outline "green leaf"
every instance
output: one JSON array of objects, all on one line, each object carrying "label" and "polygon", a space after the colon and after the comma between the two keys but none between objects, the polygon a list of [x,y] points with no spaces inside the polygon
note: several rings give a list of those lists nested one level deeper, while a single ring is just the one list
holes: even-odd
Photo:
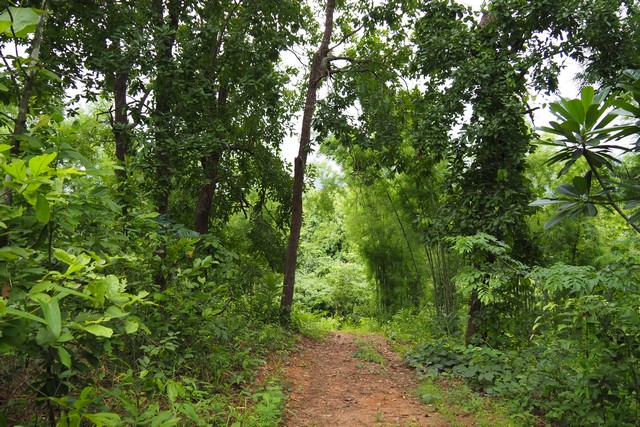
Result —
[{"label": "green leaf", "polygon": [[26,166],[24,161],[20,159],[16,159],[12,163],[3,165],[4,170],[8,174],[13,178],[19,181],[24,181],[26,178]]},{"label": "green leaf", "polygon": [[576,99],[572,99],[565,102],[564,104],[572,119],[579,124],[583,124],[585,121],[585,113],[586,115],[585,109],[581,100]]},{"label": "green leaf", "polygon": [[101,325],[93,324],[85,327],[84,328],[86,331],[96,336],[104,337],[109,338],[113,335],[113,330],[110,328]]},{"label": "green leaf", "polygon": [[588,217],[593,217],[597,215],[597,208],[591,203],[586,203],[583,207],[583,214]]},{"label": "green leaf", "polygon": [[86,414],[86,413],[82,415],[88,420],[95,424],[97,427],[108,426],[118,426],[123,425],[121,419],[119,415],[115,413],[104,413]]},{"label": "green leaf", "polygon": [[585,124],[586,129],[592,129],[593,127],[601,116],[606,110],[606,107],[602,108],[597,104],[592,104],[594,105],[589,106],[586,113]]},{"label": "green leaf", "polygon": [[40,303],[44,316],[46,322],[47,328],[56,339],[60,336],[61,332],[62,322],[58,299],[53,297],[49,302],[42,302]]},{"label": "green leaf", "polygon": [[108,283],[104,280],[97,280],[92,282],[86,286],[86,290],[90,292],[93,297],[95,306],[103,306],[107,289]]},{"label": "green leaf", "polygon": [[558,187],[554,190],[558,193],[572,197],[580,197],[581,193],[577,190],[572,185],[568,184],[563,184]]},{"label": "green leaf", "polygon": [[92,298],[88,295],[79,292],[69,288],[60,286],[61,285],[54,284],[53,289],[59,292],[59,297],[60,299],[65,296],[68,295],[73,295],[87,300],[91,300]]},{"label": "green leaf", "polygon": [[5,246],[0,249],[0,257],[10,261],[16,259],[20,257],[24,258],[28,258],[30,255],[32,253],[23,248],[15,246]]},{"label": "green leaf", "polygon": [[53,289],[53,284],[52,282],[47,280],[48,281],[43,281],[35,284],[29,291],[29,295],[36,295],[34,294],[45,292],[50,290]]},{"label": "green leaf", "polygon": [[62,81],[61,80],[59,76],[55,73],[45,68],[41,68],[40,71],[40,73],[52,80],[58,82]]},{"label": "green leaf", "polygon": [[51,214],[51,210],[50,205],[47,199],[43,195],[39,194],[37,196],[35,208],[36,213],[36,217],[38,221],[45,224],[49,222]]},{"label": "green leaf", "polygon": [[569,112],[565,107],[563,102],[561,103],[557,102],[553,102],[550,104],[550,108],[552,112],[556,117],[561,118],[564,120],[568,120],[572,118],[571,114]]},{"label": "green leaf", "polygon": [[47,322],[43,319],[28,312],[23,311],[18,309],[10,308],[12,307],[7,307],[6,310],[6,314],[15,316],[35,321],[46,325]]},{"label": "green leaf", "polygon": [[67,350],[60,346],[61,347],[57,347],[58,358],[64,366],[70,369],[71,367],[71,357]]},{"label": "green leaf", "polygon": [[47,166],[57,157],[57,153],[50,153],[33,157],[29,161],[30,176],[37,177],[51,169]]},{"label": "green leaf", "polygon": [[582,89],[581,94],[581,99],[584,109],[586,110],[592,105],[594,96],[595,90],[592,86],[587,86]]},{"label": "green leaf", "polygon": [[125,330],[127,334],[131,334],[137,332],[139,328],[139,323],[136,321],[131,319],[127,319],[125,323]]},{"label": "green leaf", "polygon": [[87,255],[82,253],[77,256],[73,264],[70,265],[64,275],[68,277],[74,273],[86,267],[92,259]]},{"label": "green leaf", "polygon": [[76,257],[73,255],[61,249],[55,248],[53,252],[53,255],[57,260],[69,265],[73,264],[75,261]]},{"label": "green leaf", "polygon": [[573,185],[578,192],[582,195],[589,195],[590,191],[591,182],[591,178],[592,172],[588,171],[584,177],[578,176],[574,177],[572,181]]},{"label": "green leaf", "polygon": [[554,217],[543,226],[544,230],[547,230],[554,226],[558,223],[563,219],[568,216],[571,212],[570,210],[565,210],[560,213]]},{"label": "green leaf", "polygon": [[[11,37],[15,34],[16,37],[24,38],[34,31],[40,19],[40,12],[33,8],[13,7],[9,7],[9,12],[5,9],[0,16],[0,22],[2,22],[0,29],[5,28],[2,30],[4,34]],[[5,25],[9,21],[9,26]]]},{"label": "green leaf", "polygon": [[7,20],[0,18],[0,32],[3,33],[9,28],[11,27],[12,22],[9,20]]},{"label": "green leaf", "polygon": [[106,316],[110,318],[118,318],[123,317],[127,315],[122,309],[116,306],[109,306],[105,312],[105,316]]},{"label": "green leaf", "polygon": [[620,99],[616,99],[611,103],[615,106],[626,112],[630,112],[633,117],[639,117],[640,115],[640,107],[634,105],[624,100]]},{"label": "green leaf", "polygon": [[538,199],[533,202],[532,202],[527,206],[533,207],[544,206],[553,204],[557,204],[563,202],[562,200],[550,199]]}]

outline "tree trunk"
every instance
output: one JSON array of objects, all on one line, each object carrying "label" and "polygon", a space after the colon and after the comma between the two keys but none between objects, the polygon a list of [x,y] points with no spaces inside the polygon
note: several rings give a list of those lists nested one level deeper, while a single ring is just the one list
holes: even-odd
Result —
[{"label": "tree trunk", "polygon": [[[218,182],[219,163],[222,156],[221,148],[215,148],[212,153],[204,157],[201,161],[206,181],[201,188],[196,206],[194,218],[194,230],[202,235],[209,232],[209,220],[211,215],[212,205]],[[226,112],[226,107],[228,91],[227,86],[222,85],[218,91],[217,102],[214,103],[213,110],[219,115],[224,115]],[[225,135],[218,134],[221,140]]]},{"label": "tree trunk", "polygon": [[215,152],[210,155],[202,159],[202,164],[207,182],[201,188],[196,208],[194,220],[194,230],[202,235],[209,232],[209,222],[214,194],[217,187],[218,169],[220,158],[220,152]]},{"label": "tree trunk", "polygon": [[469,345],[473,336],[477,333],[479,320],[478,317],[482,309],[482,305],[476,290],[473,290],[470,298],[469,305],[469,315],[467,329],[465,335],[465,344]]},{"label": "tree trunk", "polygon": [[[179,19],[183,6],[182,0],[169,0],[166,7],[168,22],[165,22],[165,6],[163,0],[155,0],[153,4],[155,16],[155,24],[157,31],[155,43],[156,51],[157,82],[154,94],[155,102],[155,132],[156,180],[155,199],[159,214],[168,214],[168,209],[171,178],[170,157],[172,149],[170,142],[174,138],[170,115],[171,111],[173,51],[179,24]],[[170,31],[164,30],[165,25]]]},{"label": "tree trunk", "polygon": [[329,45],[333,29],[333,17],[336,0],[327,0],[325,12],[325,24],[323,37],[319,47],[313,58],[310,73],[303,116],[298,156],[294,159],[294,180],[292,206],[292,213],[288,246],[285,263],[285,271],[282,297],[281,302],[281,319],[284,324],[289,323],[292,309],[297,261],[297,253],[302,223],[302,200],[304,181],[304,174],[308,152],[310,148],[311,126],[315,110],[317,98],[317,90],[325,72],[325,61],[329,53]]},{"label": "tree trunk", "polygon": [[126,96],[127,98],[128,72],[120,72],[115,77],[113,88],[114,92],[115,104],[114,120],[112,128],[115,141],[115,152],[119,165],[123,169],[116,169],[115,173],[120,183],[124,182],[127,177],[126,164],[126,157],[129,153],[130,149],[129,128]]}]

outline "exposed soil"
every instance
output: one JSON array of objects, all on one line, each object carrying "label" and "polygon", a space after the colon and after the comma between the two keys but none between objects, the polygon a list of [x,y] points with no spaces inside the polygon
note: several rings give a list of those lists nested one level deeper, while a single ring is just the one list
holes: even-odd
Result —
[{"label": "exposed soil", "polygon": [[[285,364],[285,380],[290,390],[284,425],[288,427],[335,426],[345,427],[366,426],[446,426],[450,425],[432,407],[422,404],[417,397],[415,375],[411,369],[403,365],[399,356],[390,350],[385,340],[377,335],[360,336],[342,332],[334,332],[319,340],[304,339],[299,353]],[[371,352],[360,350],[361,357],[353,356],[363,347],[375,350]],[[374,361],[366,361],[366,354],[373,354]]]}]

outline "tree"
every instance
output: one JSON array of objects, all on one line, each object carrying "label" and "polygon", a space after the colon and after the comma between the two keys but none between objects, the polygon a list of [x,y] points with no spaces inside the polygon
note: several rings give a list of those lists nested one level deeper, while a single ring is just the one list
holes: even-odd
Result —
[{"label": "tree", "polygon": [[[481,231],[496,237],[513,248],[516,258],[534,260],[537,251],[531,246],[525,219],[531,194],[524,176],[524,157],[531,149],[532,134],[525,121],[529,86],[539,91],[554,91],[557,87],[558,54],[572,55],[604,70],[615,71],[600,60],[605,52],[614,50],[614,46],[596,43],[593,34],[602,30],[595,25],[602,18],[591,13],[591,2],[565,2],[550,4],[545,1],[533,1],[526,4],[508,0],[496,0],[488,3],[482,19],[478,21],[466,8],[453,2],[431,2],[423,8],[423,15],[416,25],[416,41],[418,48],[415,63],[416,69],[426,80],[421,114],[417,122],[418,146],[438,160],[446,160],[450,171],[449,206],[448,214],[451,234],[472,235]],[[477,317],[483,307],[476,294],[471,294],[467,337],[473,336],[479,325]],[[622,2],[609,2],[608,10],[618,10]],[[606,15],[620,23],[625,19],[615,13]],[[569,43],[562,41],[563,31],[573,35]],[[471,109],[469,121],[464,118],[466,107]],[[634,16],[638,11],[630,5],[629,12]],[[585,14],[575,14],[575,10],[581,10]],[[462,123],[461,130],[453,130]]]},{"label": "tree", "polygon": [[304,184],[304,176],[308,153],[311,148],[311,127],[317,100],[317,92],[322,79],[326,76],[327,58],[330,51],[329,46],[333,29],[333,18],[336,5],[335,0],[327,0],[325,8],[325,19],[323,35],[318,49],[314,54],[310,68],[304,107],[298,154],[294,161],[294,177],[292,207],[289,241],[285,263],[285,272],[282,297],[281,301],[282,319],[284,323],[289,323],[292,308],[295,282],[295,275],[297,264],[297,254],[302,224],[302,199]]}]

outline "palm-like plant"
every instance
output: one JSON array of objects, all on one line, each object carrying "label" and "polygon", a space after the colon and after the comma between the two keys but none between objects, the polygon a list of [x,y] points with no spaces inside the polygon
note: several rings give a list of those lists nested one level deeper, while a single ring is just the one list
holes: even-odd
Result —
[{"label": "palm-like plant", "polygon": [[[565,218],[575,218],[580,215],[596,216],[598,205],[613,209],[635,230],[640,234],[640,212],[629,215],[621,206],[622,200],[616,200],[615,193],[619,187],[624,187],[636,196],[640,196],[640,186],[631,182],[619,182],[606,179],[600,171],[605,167],[613,171],[614,164],[620,162],[614,155],[615,149],[626,153],[640,152],[640,138],[635,142],[635,146],[629,147],[612,143],[628,137],[640,135],[640,71],[629,71],[624,74],[628,81],[620,85],[622,92],[612,95],[608,88],[598,92],[591,86],[585,87],[578,99],[563,99],[551,104],[550,108],[556,119],[540,129],[559,138],[555,140],[543,142],[559,149],[557,153],[548,160],[546,164],[565,163],[558,176],[565,175],[579,159],[584,158],[588,166],[588,170],[584,176],[575,176],[570,184],[562,184],[554,190],[558,197],[533,201],[529,206],[541,206],[559,203],[558,212],[545,226],[546,230]],[[632,200],[627,200],[624,209],[633,210],[640,206],[640,197],[632,197]],[[621,117],[634,118],[636,123],[619,123]],[[600,188],[592,186],[594,178]]]}]

